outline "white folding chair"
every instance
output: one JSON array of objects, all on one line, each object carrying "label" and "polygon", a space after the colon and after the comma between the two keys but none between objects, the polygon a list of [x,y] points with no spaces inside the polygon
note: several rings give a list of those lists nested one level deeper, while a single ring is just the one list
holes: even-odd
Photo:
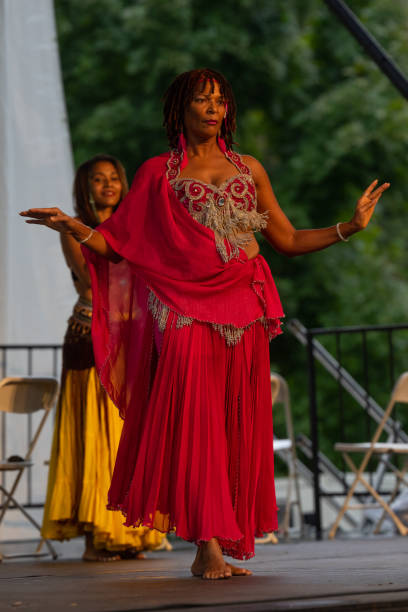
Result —
[{"label": "white folding chair", "polygon": [[[349,488],[344,502],[329,533],[329,538],[334,538],[339,525],[346,511],[371,508],[383,508],[383,514],[376,528],[378,530],[379,525],[387,514],[392,519],[402,536],[408,534],[408,528],[399,518],[392,509],[390,505],[396,494],[401,483],[408,485],[405,475],[408,469],[408,457],[401,470],[391,463],[391,459],[394,454],[403,454],[408,455],[408,443],[398,443],[390,441],[379,442],[385,425],[391,415],[396,403],[408,403],[408,371],[400,376],[395,385],[388,404],[381,421],[378,425],[371,442],[353,443],[346,443],[340,442],[335,444],[335,450],[341,452],[345,461],[355,476]],[[364,472],[370,460],[374,455],[380,456],[382,461],[386,460],[386,466],[396,475],[396,483],[388,501],[385,500],[365,477]],[[364,487],[376,501],[376,503],[364,504],[352,504],[351,501],[358,484]],[[349,455],[353,453],[359,453],[364,456],[358,469]]]},{"label": "white folding chair", "polygon": [[[281,530],[285,537],[288,537],[290,515],[292,506],[297,506],[301,533],[303,532],[303,517],[302,513],[297,469],[296,464],[297,460],[296,447],[290,403],[290,398],[289,389],[287,383],[283,377],[276,373],[271,373],[271,385],[272,401],[274,409],[274,415],[276,415],[276,405],[279,404],[283,405],[285,417],[286,437],[284,439],[274,436],[274,453],[280,456],[284,460],[288,467],[288,479],[286,491],[285,509],[283,523]],[[272,531],[264,537],[255,539],[257,543],[277,543],[278,539]]]},{"label": "white folding chair", "polygon": [[[53,378],[21,377],[10,377],[0,380],[0,412],[29,415],[40,410],[45,411],[30,442],[26,453],[22,460],[12,460],[4,458],[0,459],[0,473],[14,473],[15,477],[10,488],[0,483],[0,491],[3,495],[3,502],[0,514],[0,526],[7,511],[11,509],[18,508],[28,521],[40,532],[41,527],[22,504],[18,502],[15,496],[16,490],[25,470],[29,469],[33,464],[31,457],[47,418],[56,400],[58,392],[58,381]],[[43,539],[50,553],[55,560],[57,555],[49,540]],[[12,558],[20,556],[38,556],[39,552],[27,555],[1,555],[5,558]],[[41,553],[45,555],[49,553]]]}]

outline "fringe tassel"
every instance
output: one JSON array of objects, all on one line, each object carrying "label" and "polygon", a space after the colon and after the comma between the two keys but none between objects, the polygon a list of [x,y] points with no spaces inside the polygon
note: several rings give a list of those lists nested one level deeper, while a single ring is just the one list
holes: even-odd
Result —
[{"label": "fringe tassel", "polygon": [[[206,211],[207,215],[202,223],[214,231],[217,252],[219,253],[223,261],[227,262],[233,258],[239,256],[239,248],[243,247],[251,241],[252,237],[251,231],[259,231],[267,226],[268,212],[260,213],[255,209],[249,211],[245,209],[241,209],[236,206],[232,198],[228,197],[224,206],[221,210],[216,204],[213,198],[208,197],[207,201],[208,205]],[[226,240],[230,248],[229,249],[229,254],[225,244]]]},{"label": "fringe tassel", "polygon": [[[152,314],[153,318],[157,321],[160,332],[163,333],[166,329],[169,312],[169,308],[160,301],[151,290],[148,299],[148,309]],[[176,328],[179,329],[187,325],[191,325],[193,321],[193,318],[177,314]]]},{"label": "fringe tassel", "polygon": [[[245,331],[249,329],[255,322],[260,321],[269,334],[269,339],[271,340],[280,333],[280,329],[281,323],[280,319],[275,319],[271,320],[263,317],[262,318],[252,322],[245,327],[239,328],[229,324],[224,325],[220,324],[212,323],[212,327],[216,331],[225,339],[227,346],[233,346],[239,343]],[[157,321],[160,332],[163,333],[166,328],[170,309],[160,301],[154,293],[150,291],[148,299],[148,309],[152,314],[153,318]],[[193,324],[194,318],[182,315],[176,313],[176,329]]]},{"label": "fringe tassel", "polygon": [[231,325],[212,324],[212,327],[225,339],[227,346],[233,346],[239,343],[246,328],[238,328]]},{"label": "fringe tassel", "polygon": [[163,304],[154,294],[151,290],[148,299],[148,309],[152,314],[153,318],[157,321],[159,330],[163,333],[166,327],[169,311],[168,307]]},{"label": "fringe tassel", "polygon": [[[209,186],[197,179],[184,178],[179,180],[173,179],[171,183],[182,203],[186,205],[191,216],[198,222],[212,230],[214,234],[217,251],[223,261],[227,262],[233,258],[239,256],[239,250],[251,241],[253,231],[259,231],[267,227],[268,212],[259,213],[255,207],[249,210],[247,201],[248,187],[246,176],[242,175],[239,179],[231,177],[235,180],[240,180],[244,190],[240,193],[235,193],[233,185],[231,187],[231,193]],[[242,201],[239,203],[235,201],[234,197]]]}]

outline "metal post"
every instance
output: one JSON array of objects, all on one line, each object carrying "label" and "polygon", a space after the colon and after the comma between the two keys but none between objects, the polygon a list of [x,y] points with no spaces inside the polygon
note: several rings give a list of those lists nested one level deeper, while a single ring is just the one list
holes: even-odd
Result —
[{"label": "metal post", "polygon": [[402,72],[387,53],[373,36],[368,31],[343,0],[324,0],[329,8],[339,19],[355,38],[367,53],[404,97],[408,99],[408,81]]},{"label": "metal post", "polygon": [[[27,468],[27,504],[31,506],[32,500],[32,466]],[[28,346],[28,353],[27,355],[28,359],[27,370],[28,376],[32,376],[33,370],[33,348]],[[31,445],[32,441],[33,419],[33,415],[30,413],[28,416],[28,428],[27,432],[28,444],[28,449]]]},{"label": "metal post", "polygon": [[307,334],[308,372],[309,386],[309,407],[310,429],[310,436],[312,444],[312,463],[313,481],[316,540],[322,540],[320,501],[320,493],[319,454],[318,423],[316,388],[316,378],[315,365],[313,351],[313,335],[308,329]]}]

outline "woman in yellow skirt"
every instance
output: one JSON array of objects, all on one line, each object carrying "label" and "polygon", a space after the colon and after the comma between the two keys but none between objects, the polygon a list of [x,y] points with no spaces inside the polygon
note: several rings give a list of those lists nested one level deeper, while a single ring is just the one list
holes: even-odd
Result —
[{"label": "woman in yellow skirt", "polygon": [[[156,549],[162,546],[164,535],[144,527],[136,528],[123,527],[123,514],[106,510],[107,497],[116,457],[122,426],[118,411],[100,384],[94,365],[91,334],[92,300],[89,273],[78,242],[69,234],[61,234],[63,252],[79,297],[73,311],[64,340],[61,390],[57,409],[42,530],[43,537],[59,541],[85,535],[84,561],[105,561],[123,558],[142,558],[142,550]],[[99,155],[82,164],[77,170],[74,187],[77,218],[93,228],[110,217],[128,191],[126,175],[122,163],[109,155]]]}]

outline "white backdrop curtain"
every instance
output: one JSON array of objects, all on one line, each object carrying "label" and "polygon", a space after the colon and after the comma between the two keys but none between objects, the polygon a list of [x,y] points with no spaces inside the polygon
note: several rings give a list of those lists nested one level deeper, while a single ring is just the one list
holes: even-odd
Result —
[{"label": "white backdrop curtain", "polygon": [[58,234],[46,228],[26,225],[17,212],[26,208],[46,206],[52,204],[60,206],[68,212],[72,211],[72,186],[73,172],[71,150],[60,70],[53,4],[52,0],[0,0],[0,219],[0,343],[58,343],[62,341],[66,321],[75,299],[72,285],[60,248]]},{"label": "white backdrop curtain", "polygon": [[[52,0],[0,0],[0,293],[0,344],[58,344],[62,342],[67,319],[75,301],[75,292],[61,252],[58,234],[46,228],[27,225],[17,212],[30,207],[40,207],[54,204],[71,213],[73,171],[70,141],[60,70],[53,4]],[[43,502],[45,498],[47,471],[44,461],[49,458],[53,419],[49,419],[33,457],[34,465],[31,471],[31,486],[25,476],[19,486],[17,495],[21,502]],[[0,418],[0,456],[24,455],[29,429],[29,420],[16,422],[11,418]],[[0,527],[0,540],[35,538],[36,533],[26,520],[16,510]],[[7,367],[4,353],[0,351],[0,375],[27,375],[27,354],[15,351],[7,354]],[[52,352],[37,351],[34,355],[32,374],[49,375],[53,370]],[[41,510],[34,510],[37,520],[41,521]],[[38,423],[36,414],[32,425]]]}]

